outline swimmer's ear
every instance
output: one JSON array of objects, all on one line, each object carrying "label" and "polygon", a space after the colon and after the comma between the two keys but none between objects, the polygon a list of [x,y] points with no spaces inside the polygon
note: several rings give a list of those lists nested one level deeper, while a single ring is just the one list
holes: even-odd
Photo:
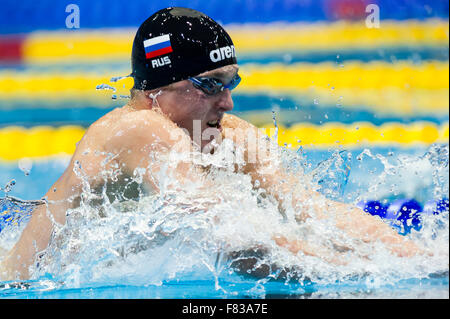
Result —
[{"label": "swimmer's ear", "polygon": [[147,109],[152,109],[155,105],[158,106],[157,101],[155,98],[155,92],[151,91],[146,91],[133,89],[130,101],[130,104],[135,105],[135,106],[140,108],[144,107]]},{"label": "swimmer's ear", "polygon": [[158,96],[162,94],[162,90],[160,90],[156,92],[150,92],[149,91],[148,96],[151,102],[150,108],[152,108],[156,107],[160,108],[157,98]]}]

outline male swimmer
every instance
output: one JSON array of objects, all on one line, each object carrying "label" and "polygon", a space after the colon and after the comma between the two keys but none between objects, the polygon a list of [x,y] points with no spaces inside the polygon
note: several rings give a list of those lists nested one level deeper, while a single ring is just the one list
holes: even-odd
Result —
[{"label": "male swimmer", "polygon": [[[299,213],[296,217],[299,224],[309,218],[334,218],[338,227],[353,237],[366,242],[381,241],[392,252],[400,256],[410,256],[422,252],[417,246],[406,238],[399,235],[385,223],[353,206],[328,200],[321,195],[302,186],[302,177],[286,173],[278,160],[265,156],[253,156],[246,136],[237,136],[237,131],[251,136],[258,136],[257,127],[237,117],[225,113],[233,109],[232,91],[240,82],[235,49],[231,38],[221,26],[206,15],[191,9],[174,7],[161,10],[151,16],[139,27],[134,40],[132,51],[132,74],[134,82],[129,103],[108,113],[91,125],[77,146],[67,169],[46,194],[46,205],[41,205],[36,209],[18,241],[2,262],[0,276],[1,280],[29,279],[29,268],[48,245],[56,224],[63,225],[66,219],[66,211],[80,204],[84,183],[88,182],[91,190],[100,193],[104,190],[112,197],[119,191],[128,192],[131,199],[134,192],[124,188],[127,180],[133,177],[136,168],[147,168],[142,181],[135,191],[158,191],[158,186],[152,177],[161,168],[154,160],[154,153],[161,159],[176,147],[186,150],[214,151],[213,142],[218,143],[227,137],[244,149],[245,164],[238,169],[250,175],[256,187],[261,187],[279,201],[281,208],[291,204]],[[198,182],[203,168],[191,160],[182,160],[174,168],[174,175],[182,185]],[[279,245],[295,253],[301,251],[306,254],[320,256],[327,253],[310,243],[274,234],[272,239]],[[119,171],[118,175],[105,181],[105,175],[100,173],[108,169]],[[205,188],[221,187],[209,181],[205,181]],[[292,198],[286,199],[283,195],[294,191]]]}]

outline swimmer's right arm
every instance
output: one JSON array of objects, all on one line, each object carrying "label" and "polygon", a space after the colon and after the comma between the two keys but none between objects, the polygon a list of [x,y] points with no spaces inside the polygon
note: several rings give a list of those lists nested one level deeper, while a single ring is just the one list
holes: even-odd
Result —
[{"label": "swimmer's right arm", "polygon": [[[47,205],[41,205],[33,211],[32,217],[22,233],[18,241],[2,262],[0,266],[0,280],[29,279],[29,267],[35,260],[36,254],[44,250],[48,245],[56,223],[61,225],[65,223],[65,212],[74,205],[82,191],[81,182],[77,175],[73,173],[75,162],[79,161],[86,178],[94,178],[102,168],[102,163],[105,158],[91,153],[87,155],[76,151],[68,167],[64,173],[46,194]],[[151,153],[159,152],[162,157],[175,147],[181,152],[187,152],[191,151],[190,139],[183,131],[166,120],[155,115],[150,118],[138,116],[126,118],[117,127],[117,131],[128,130],[123,134],[117,134],[105,142],[106,146],[105,153],[118,154],[113,161],[119,165],[121,169],[132,176],[135,168],[150,168],[144,176],[143,185],[158,190],[158,186],[152,177],[160,168],[160,163],[152,161]],[[191,161],[180,161],[173,171],[180,184],[198,181],[199,177],[195,172],[197,168]]]},{"label": "swimmer's right arm", "polygon": [[25,279],[29,279],[29,272],[28,268],[33,262],[36,254],[46,248],[51,236],[52,223],[45,213],[46,209],[45,205],[41,205],[33,211],[32,217],[23,231],[19,240],[1,263],[0,268],[0,279],[4,280]]},{"label": "swimmer's right arm", "polygon": [[71,196],[68,192],[76,188],[76,186],[71,187],[67,187],[68,169],[51,188],[46,195],[46,203],[38,206],[33,210],[31,219],[26,226],[17,242],[2,262],[0,266],[0,279],[4,280],[25,279],[29,279],[29,266],[35,261],[36,255],[47,247],[51,237],[55,224],[63,225],[65,222],[65,211],[73,205],[67,198]]},{"label": "swimmer's right arm", "polygon": [[168,187],[183,187],[194,182],[200,184],[207,181],[202,179],[202,168],[194,163],[192,155],[194,149],[192,141],[188,134],[176,125],[157,112],[147,112],[140,115],[140,111],[129,114],[122,125],[122,129],[127,131],[108,142],[108,151],[115,154],[119,154],[115,161],[119,164],[121,169],[130,176],[134,176],[137,168],[145,170],[143,177],[143,184],[153,191],[160,191],[159,186],[159,182],[157,176],[161,169],[165,169],[165,175],[172,174],[172,177],[179,183],[174,183]]}]

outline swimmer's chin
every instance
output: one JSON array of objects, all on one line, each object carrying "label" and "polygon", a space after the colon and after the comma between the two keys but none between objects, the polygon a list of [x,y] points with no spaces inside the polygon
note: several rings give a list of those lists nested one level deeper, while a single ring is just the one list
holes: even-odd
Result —
[{"label": "swimmer's chin", "polygon": [[221,125],[220,124],[216,127],[207,127],[202,130],[202,132],[201,136],[196,138],[196,136],[192,137],[194,142],[201,141],[201,143],[196,143],[201,145],[202,153],[209,153],[211,149],[215,148],[222,143],[222,132],[223,130]]},{"label": "swimmer's chin", "polygon": [[217,139],[212,139],[212,140],[202,143],[202,145],[201,152],[204,154],[214,154],[215,150],[216,151],[220,144],[220,141],[216,140]]}]

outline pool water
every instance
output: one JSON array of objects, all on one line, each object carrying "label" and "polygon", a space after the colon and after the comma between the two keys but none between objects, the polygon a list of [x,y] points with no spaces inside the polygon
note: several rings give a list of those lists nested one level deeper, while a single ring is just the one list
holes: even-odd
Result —
[{"label": "pool water", "polygon": [[[352,204],[368,210],[369,202],[378,201],[385,209],[383,220],[397,231],[428,250],[433,255],[402,258],[391,255],[381,243],[367,244],[351,238],[337,228],[333,220],[321,221],[314,219],[298,225],[291,207],[282,216],[275,201],[262,190],[252,186],[248,176],[220,170],[233,164],[225,160],[233,153],[226,142],[219,149],[218,155],[203,159],[213,168],[210,177],[221,181],[218,187],[201,193],[195,184],[177,193],[163,192],[120,203],[106,201],[99,208],[88,205],[89,191],[80,207],[67,212],[67,223],[56,227],[51,242],[39,264],[31,266],[32,280],[26,281],[0,282],[0,298],[403,298],[449,298],[448,273],[449,243],[448,208],[435,214],[426,209],[436,201],[449,199],[448,145],[449,141],[449,86],[448,1],[375,1],[381,13],[379,27],[370,24],[366,1],[319,0],[315,1],[271,0],[229,0],[225,8],[222,2],[189,0],[130,1],[125,9],[119,0],[80,0],[69,6],[81,9],[81,27],[73,29],[67,25],[68,17],[74,17],[62,1],[2,1],[0,12],[0,233],[0,259],[17,241],[29,218],[29,209],[21,210],[16,201],[39,200],[64,171],[73,152],[86,128],[104,114],[127,103],[132,81],[130,74],[130,46],[138,26],[150,13],[167,6],[184,6],[200,10],[226,26],[236,48],[242,82],[233,92],[234,114],[260,127],[276,128],[282,162],[292,174],[299,174],[299,184],[309,184],[330,199]],[[351,247],[340,253],[342,265],[320,257],[291,253],[275,244],[271,236],[275,233],[317,244],[334,253],[337,247]],[[398,201],[414,203],[407,212],[411,217],[400,223],[391,213],[404,216]],[[177,182],[169,176],[154,177],[163,185]],[[242,261],[250,262],[247,268],[238,268]]]},{"label": "pool water", "polygon": [[413,299],[419,298],[428,299],[441,299],[448,298],[448,274],[441,274],[433,278],[404,280],[393,285],[387,284],[380,287],[373,287],[362,284],[339,284],[322,286],[313,284],[308,287],[298,284],[289,284],[274,282],[260,283],[250,280],[246,282],[239,278],[231,278],[229,282],[223,279],[220,283],[222,290],[217,290],[214,280],[194,281],[188,279],[184,280],[166,281],[159,285],[129,286],[121,284],[97,287],[69,288],[59,287],[54,282],[32,283],[19,287],[1,287],[1,298],[56,299],[177,299],[184,298],[188,299],[223,298],[231,299],[254,298],[275,298],[279,299],[296,298],[300,299],[321,298],[332,299],[330,298]]},{"label": "pool water", "polygon": [[[245,187],[246,183],[242,176],[235,177],[242,186],[236,188],[236,179],[224,175],[223,196],[225,204],[217,206],[210,212],[186,215],[182,209],[161,206],[161,198],[143,198],[139,204],[123,210],[113,206],[107,207],[109,216],[103,220],[94,219],[94,210],[87,207],[73,212],[73,220],[63,227],[54,245],[49,247],[49,264],[35,272],[34,279],[26,282],[3,282],[0,287],[0,298],[276,298],[448,298],[448,211],[438,216],[428,217],[420,231],[413,230],[408,235],[412,240],[419,241],[434,252],[436,256],[425,258],[394,258],[381,247],[374,247],[369,262],[353,255],[358,261],[346,266],[338,266],[312,258],[300,261],[303,273],[287,277],[275,269],[271,273],[260,276],[237,272],[220,251],[229,244],[232,249],[244,249],[254,244],[264,244],[274,250],[268,256],[261,258],[259,262],[276,263],[289,267],[296,266],[297,261],[290,255],[270,245],[267,235],[272,227],[288,233],[297,234],[304,230],[290,222],[281,221],[275,207],[268,202],[253,208],[255,194]],[[294,157],[284,155],[291,168],[301,166],[312,179],[322,182],[320,191],[328,197],[351,203],[372,199],[383,200],[388,203],[400,198],[414,198],[423,204],[430,199],[444,197],[448,190],[448,144],[404,149],[389,147],[381,148],[342,150],[297,150]],[[26,166],[14,164],[1,166],[1,174],[16,181],[8,195],[24,199],[38,199],[66,167],[68,157],[28,162]],[[0,247],[6,250],[14,243],[25,223],[17,226],[9,226],[0,233]],[[324,232],[311,235],[314,239],[333,235],[337,241],[346,239],[333,234],[333,225],[311,224]],[[174,235],[168,241],[157,237],[154,225],[159,223],[160,228]],[[227,216],[228,220],[219,226],[211,224],[212,217]],[[227,199],[226,191],[234,193]],[[327,181],[324,176],[335,176]],[[74,228],[80,228],[82,236]]]}]

